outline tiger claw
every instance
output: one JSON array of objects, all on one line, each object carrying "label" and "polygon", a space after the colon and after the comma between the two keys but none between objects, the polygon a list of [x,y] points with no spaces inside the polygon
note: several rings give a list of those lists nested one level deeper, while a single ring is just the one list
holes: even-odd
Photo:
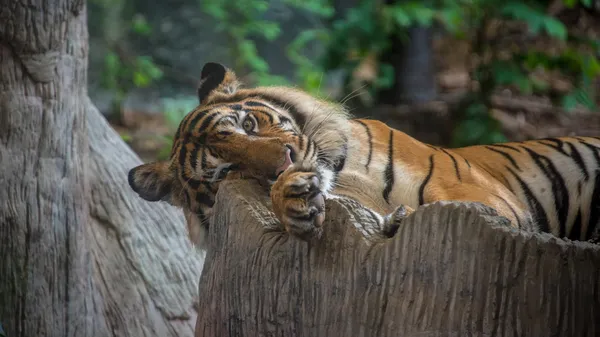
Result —
[{"label": "tiger claw", "polygon": [[286,171],[276,181],[271,191],[271,197],[273,205],[273,210],[287,232],[303,240],[308,240],[314,237],[319,237],[321,233],[321,228],[324,222],[325,216],[325,200],[323,195],[319,188],[320,181],[316,174],[309,172],[300,172]]},{"label": "tiger claw", "polygon": [[384,223],[382,231],[384,235],[388,237],[392,237],[395,235],[404,219],[414,212],[414,210],[408,206],[400,205],[391,213],[384,217]]}]

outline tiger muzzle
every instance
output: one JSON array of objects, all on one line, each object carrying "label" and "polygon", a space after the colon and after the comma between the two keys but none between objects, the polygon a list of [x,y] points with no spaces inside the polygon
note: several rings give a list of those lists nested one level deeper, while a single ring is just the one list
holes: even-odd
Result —
[{"label": "tiger muzzle", "polygon": [[249,174],[255,176],[262,176],[270,179],[275,178],[293,164],[295,159],[296,153],[292,146],[283,142],[279,139],[261,139],[247,143],[246,146],[240,147],[229,153],[231,157],[226,159],[231,162],[235,163],[239,170],[244,171]]}]

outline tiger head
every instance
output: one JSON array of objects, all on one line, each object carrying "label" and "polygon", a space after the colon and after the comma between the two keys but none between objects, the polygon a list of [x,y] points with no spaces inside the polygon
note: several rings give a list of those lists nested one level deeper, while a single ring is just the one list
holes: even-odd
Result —
[{"label": "tiger head", "polygon": [[211,211],[220,182],[234,175],[256,178],[263,182],[272,183],[280,173],[293,164],[309,166],[320,174],[324,185],[330,184],[327,178],[339,159],[344,155],[348,117],[344,109],[339,105],[319,100],[300,90],[288,87],[261,87],[250,89],[242,89],[236,76],[232,71],[217,63],[208,63],[202,68],[200,85],[198,89],[199,106],[185,116],[177,129],[169,160],[140,165],[130,170],[128,176],[129,185],[138,195],[148,201],[164,201],[183,209],[187,223],[190,240],[198,246],[203,244]]}]

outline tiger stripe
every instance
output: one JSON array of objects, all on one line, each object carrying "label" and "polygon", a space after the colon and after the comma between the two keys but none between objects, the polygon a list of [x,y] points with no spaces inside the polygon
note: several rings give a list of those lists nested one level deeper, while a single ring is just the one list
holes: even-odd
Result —
[{"label": "tiger stripe", "polygon": [[[597,240],[600,236],[600,137],[556,137],[520,142],[481,145],[449,149],[421,142],[376,120],[351,118],[341,105],[317,99],[298,89],[287,87],[265,87],[242,89],[232,71],[212,63],[203,73],[204,79],[198,93],[201,104],[184,118],[176,131],[169,160],[141,165],[130,172],[128,180],[135,191],[149,201],[165,200],[197,215],[201,223],[206,224],[220,182],[230,170],[241,169],[256,175],[264,174],[272,183],[276,169],[292,161],[299,172],[313,172],[319,180],[319,189],[327,196],[346,196],[359,202],[380,219],[388,219],[397,207],[404,206],[414,209],[427,203],[444,200],[482,202],[510,220],[513,226],[529,230],[537,230],[576,240]],[[308,221],[311,217],[301,203],[290,203],[288,217]],[[272,200],[274,205],[286,200]]]}]

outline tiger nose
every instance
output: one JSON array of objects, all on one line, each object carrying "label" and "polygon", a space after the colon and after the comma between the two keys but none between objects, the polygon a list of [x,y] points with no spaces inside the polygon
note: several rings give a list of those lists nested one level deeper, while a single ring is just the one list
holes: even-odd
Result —
[{"label": "tiger nose", "polygon": [[286,150],[284,156],[283,164],[276,169],[275,176],[279,176],[282,173],[290,166],[293,164],[293,159],[292,155],[295,154],[293,149],[290,144],[285,144]]},{"label": "tiger nose", "polygon": [[285,144],[285,147],[289,149],[289,155],[292,163],[296,162],[296,153],[293,147],[289,144]]}]

